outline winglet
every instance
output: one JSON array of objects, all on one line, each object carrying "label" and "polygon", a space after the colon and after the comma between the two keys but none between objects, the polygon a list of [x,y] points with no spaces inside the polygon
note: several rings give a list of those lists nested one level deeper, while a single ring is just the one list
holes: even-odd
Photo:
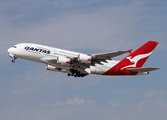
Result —
[{"label": "winglet", "polygon": [[131,50],[126,51],[129,52],[130,55],[133,49],[129,49]]}]

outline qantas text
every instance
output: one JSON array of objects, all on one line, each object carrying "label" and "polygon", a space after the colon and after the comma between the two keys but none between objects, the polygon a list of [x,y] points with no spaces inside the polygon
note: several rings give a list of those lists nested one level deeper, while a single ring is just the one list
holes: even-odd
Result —
[{"label": "qantas text", "polygon": [[26,50],[38,52],[43,53],[50,54],[50,51],[45,49],[37,48],[26,46],[25,49]]}]

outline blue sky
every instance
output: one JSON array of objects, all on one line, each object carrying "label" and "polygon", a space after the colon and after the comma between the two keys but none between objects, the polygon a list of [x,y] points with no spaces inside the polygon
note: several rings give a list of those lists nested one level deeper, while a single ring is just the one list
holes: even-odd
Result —
[{"label": "blue sky", "polygon": [[[20,120],[56,120],[79,120],[91,119],[102,120],[149,120],[166,120],[167,102],[166,60],[167,42],[167,2],[164,0],[127,0],[122,0],[118,1],[110,0],[35,0],[16,0],[10,1],[2,0],[0,3],[0,39],[1,43],[0,52],[1,57],[0,62],[0,119],[7,120],[15,119]],[[47,71],[44,64],[19,59],[13,64],[8,56],[7,49],[15,44],[23,42],[29,42],[42,44],[74,51],[93,54],[123,50],[136,49],[145,43],[150,40],[158,41],[160,43],[147,61],[144,66],[160,67],[162,69],[150,73],[149,75],[139,76],[104,76],[90,75],[80,79],[71,77],[59,72],[55,72]],[[125,55],[115,58],[117,60],[122,59]]]}]

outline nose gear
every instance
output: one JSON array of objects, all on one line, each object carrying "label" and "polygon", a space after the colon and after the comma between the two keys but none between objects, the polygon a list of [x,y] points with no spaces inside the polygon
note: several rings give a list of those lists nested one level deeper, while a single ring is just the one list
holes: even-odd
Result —
[{"label": "nose gear", "polygon": [[17,58],[15,56],[12,61],[13,64]]}]

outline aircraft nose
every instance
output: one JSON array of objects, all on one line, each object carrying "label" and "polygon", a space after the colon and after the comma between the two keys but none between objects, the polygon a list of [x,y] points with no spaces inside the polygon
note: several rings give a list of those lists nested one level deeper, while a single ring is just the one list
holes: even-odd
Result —
[{"label": "aircraft nose", "polygon": [[14,57],[15,48],[12,47],[7,50],[8,54],[11,58],[15,58]]},{"label": "aircraft nose", "polygon": [[12,51],[12,48],[10,48],[6,51],[9,53],[12,53],[13,49]]}]

